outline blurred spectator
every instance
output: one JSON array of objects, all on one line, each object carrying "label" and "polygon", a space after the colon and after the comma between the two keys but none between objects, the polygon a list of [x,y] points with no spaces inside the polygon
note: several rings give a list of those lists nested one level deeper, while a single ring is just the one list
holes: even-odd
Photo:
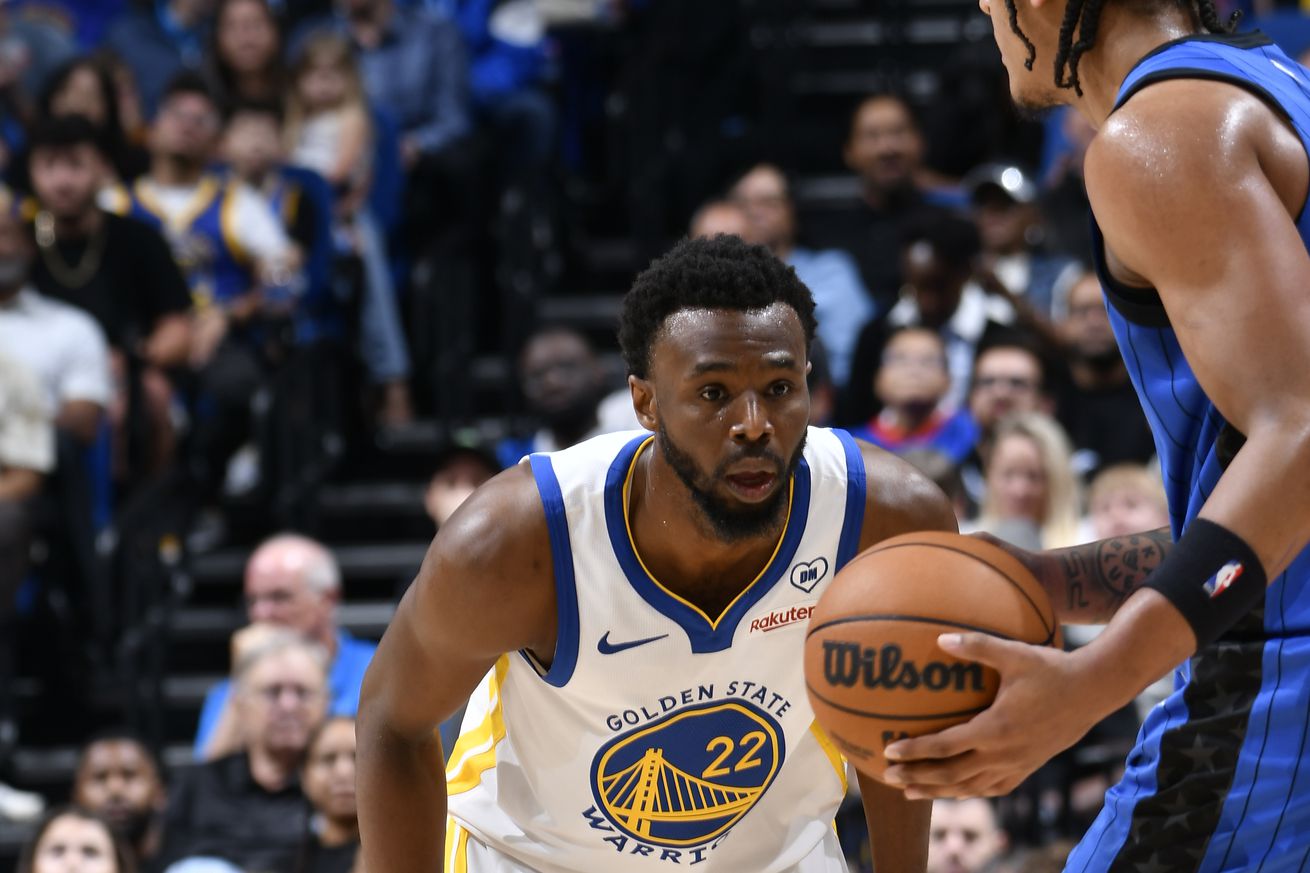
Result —
[{"label": "blurred spectator", "polygon": [[875,308],[849,255],[837,249],[813,250],[797,246],[796,212],[788,179],[776,165],[759,163],[739,179],[731,190],[730,199],[742,208],[748,220],[747,241],[768,247],[777,257],[793,267],[798,277],[811,291],[815,301],[819,335],[826,351],[832,377],[839,389],[846,385],[860,328],[875,316]]},{"label": "blurred spectator", "polygon": [[117,388],[110,412],[117,448],[126,446],[124,425],[131,414],[129,380],[135,379],[140,387],[143,419],[149,427],[148,468],[157,472],[173,459],[175,437],[172,416],[172,393],[167,372],[185,365],[190,349],[190,295],[168,247],[157,231],[141,222],[104,212],[96,201],[106,171],[105,156],[98,150],[95,130],[85,118],[67,115],[39,123],[32,132],[29,163],[37,210],[33,221],[38,254],[31,274],[34,285],[44,296],[67,303],[93,316],[108,341]]},{"label": "blurred spectator", "polygon": [[475,446],[453,444],[440,453],[434,466],[434,471],[425,492],[424,504],[427,514],[439,528],[476,489],[498,473],[502,469],[495,456]]},{"label": "blurred spectator", "polygon": [[129,9],[111,26],[105,44],[130,68],[140,92],[146,114],[153,115],[162,102],[167,84],[183,69],[200,69],[204,58],[215,0],[144,0],[134,9]]},{"label": "blurred spectator", "polygon": [[165,823],[165,861],[198,857],[220,857],[251,873],[289,870],[308,821],[298,776],[310,736],[325,716],[327,706],[326,659],[321,648],[287,629],[267,635],[235,665],[233,699],[244,750],[184,769],[171,785]]},{"label": "blurred spectator", "polygon": [[933,801],[929,840],[927,873],[985,873],[1005,854],[1008,844],[1007,836],[1001,828],[993,802],[985,798],[958,799],[940,799]]},{"label": "blurred spectator", "polygon": [[12,2],[7,2],[0,6],[0,93],[11,111],[25,109],[38,94],[51,73],[75,55],[77,50],[72,33],[60,26],[58,22]]},{"label": "blurred spectator", "polygon": [[940,404],[951,388],[944,342],[937,332],[927,328],[908,327],[895,330],[884,347],[883,360],[875,381],[874,390],[881,406],[879,414],[865,426],[851,431],[852,435],[896,453],[913,448],[931,449],[941,453],[954,464],[959,464],[973,449],[978,437],[978,429],[967,411],[961,410],[948,414],[941,411]]},{"label": "blurred spectator", "polygon": [[1096,132],[1090,123],[1080,112],[1066,106],[1052,113],[1047,120],[1047,138],[1055,147],[1044,174],[1040,201],[1047,228],[1047,243],[1051,251],[1084,260],[1091,256],[1092,246],[1089,217],[1090,206],[1085,187],[1083,167],[1086,150]]},{"label": "blurred spectator", "polygon": [[848,423],[868,421],[876,412],[876,405],[868,389],[880,364],[886,338],[894,328],[919,325],[938,331],[945,343],[951,386],[942,407],[953,412],[963,401],[977,348],[988,338],[1016,320],[1015,310],[1008,300],[987,293],[973,278],[979,247],[977,228],[963,218],[924,212],[905,223],[900,259],[906,280],[900,301],[884,315],[867,325],[860,334],[841,420]]},{"label": "blurred spectator", "polygon": [[393,0],[337,0],[337,14],[329,20],[307,22],[294,42],[292,56],[297,56],[305,34],[327,26],[349,39],[358,57],[366,94],[371,104],[389,113],[399,122],[401,158],[411,177],[407,186],[407,224],[425,237],[424,242],[436,237],[438,229],[464,236],[471,230],[465,224],[479,209],[479,156],[472,141],[468,97],[468,61],[458,27],[448,17],[425,10],[397,6]]},{"label": "blurred spectator", "polygon": [[84,444],[95,442],[104,413],[113,396],[108,355],[104,335],[93,319],[81,310],[42,295],[29,284],[32,261],[32,243],[23,224],[15,214],[11,195],[3,194],[9,203],[0,209],[0,349],[33,374],[41,385],[47,406],[58,428]]},{"label": "blurred spectator", "polygon": [[130,0],[7,0],[7,5],[16,19],[23,21],[38,21],[57,30],[64,38],[74,41],[82,51],[90,51],[99,46],[109,26]]},{"label": "blurred spectator", "polygon": [[[245,568],[244,595],[251,625],[235,634],[232,641],[232,664],[236,664],[267,635],[267,626],[289,628],[320,647],[328,658],[328,711],[334,715],[353,715],[357,712],[361,682],[376,646],[356,639],[338,626],[337,609],[341,596],[341,574],[333,554],[318,542],[297,535],[281,534],[264,541],[251,556]],[[233,699],[231,682],[222,681],[208,691],[202,711],[193,750],[198,758],[210,759],[240,748],[242,728]]]},{"label": "blurred spectator", "polygon": [[[979,518],[973,527],[1009,540],[1020,546],[1047,549],[1066,547],[1085,540],[1079,532],[1080,488],[1071,468],[1068,438],[1054,420],[1039,412],[1013,414],[997,423],[993,441],[984,453],[986,490]],[[1037,543],[1021,542],[1015,532],[1023,532],[1025,540],[1035,536]]]},{"label": "blurred spectator", "polygon": [[294,873],[350,873],[355,867],[360,844],[355,782],[355,720],[349,716],[331,717],[321,725],[309,742],[301,776],[303,791],[314,813],[294,869]]},{"label": "blurred spectator", "polygon": [[51,812],[36,829],[24,848],[15,873],[135,873],[136,867],[128,846],[116,837],[107,823],[93,814],[73,807],[64,807]]},{"label": "blurred spectator", "polygon": [[128,732],[115,730],[100,733],[86,744],[80,753],[73,784],[72,799],[78,806],[104,818],[117,836],[131,848],[139,866],[148,868],[162,846],[162,817],[167,800],[163,777],[158,760],[138,737]]},{"label": "blurred spectator", "polygon": [[1025,302],[1040,318],[1049,321],[1063,311],[1068,290],[1081,272],[1078,262],[1065,256],[1048,254],[1044,249],[1045,226],[1037,203],[1038,189],[1031,176],[1017,166],[1000,164],[985,164],[968,173],[963,183],[971,198],[974,218],[980,232],[983,268],[990,271],[1012,296]]},{"label": "blurred spectator", "polygon": [[286,90],[286,73],[283,62],[281,29],[267,0],[219,0],[215,16],[213,45],[209,61],[209,70],[221,98],[230,102],[282,103]]},{"label": "blurred spectator", "polygon": [[854,112],[843,154],[846,165],[860,177],[861,198],[815,220],[814,237],[849,253],[858,266],[864,285],[883,312],[893,305],[902,283],[902,266],[900,258],[903,225],[907,218],[929,206],[963,205],[958,198],[942,196],[919,186],[924,146],[919,128],[908,103],[894,94],[879,94],[866,97]]},{"label": "blurred spectator", "polygon": [[985,491],[982,457],[993,440],[996,426],[1004,417],[1015,413],[1040,412],[1050,415],[1054,406],[1047,392],[1045,368],[1035,345],[1017,333],[997,337],[979,350],[969,384],[968,407],[972,418],[979,429],[978,449],[962,465],[962,478],[971,502],[974,506],[980,505]]},{"label": "blurred spectator", "polygon": [[[503,467],[512,466],[529,453],[558,451],[611,430],[601,420],[599,408],[605,396],[603,368],[590,342],[578,330],[557,324],[539,329],[529,337],[519,357],[519,382],[530,413],[541,422],[542,428],[529,438],[508,437],[497,447],[497,456]],[[636,427],[629,400],[628,413]]]},{"label": "blurred spectator", "polygon": [[197,407],[190,447],[189,470],[201,499],[212,499],[223,483],[228,461],[252,432],[252,400],[277,364],[279,327],[287,323],[294,313],[297,290],[292,284],[300,257],[267,203],[246,185],[227,181],[208,171],[221,133],[221,118],[214,98],[199,75],[185,72],[167,86],[150,135],[151,172],[112,200],[115,211],[146,221],[163,233],[188,282],[197,311],[189,362],[199,373],[199,391],[205,402]]},{"label": "blurred spectator", "polygon": [[[18,722],[13,690],[17,664],[18,621],[17,595],[26,573],[31,542],[31,500],[40,492],[44,476],[53,470],[56,458],[54,428],[42,390],[32,375],[12,358],[0,350],[0,766],[5,763],[18,742]],[[39,815],[42,805],[37,797],[17,792],[0,782],[0,819],[26,819]]]},{"label": "blurred spectator", "polygon": [[902,458],[938,486],[949,499],[957,521],[961,523],[967,520],[969,503],[960,472],[960,466],[941,452],[930,448],[912,447],[901,453]]},{"label": "blurred spectator", "polygon": [[743,207],[736,203],[725,200],[711,200],[699,207],[693,215],[689,225],[689,235],[693,238],[709,238],[719,235],[732,235],[745,240],[752,232],[749,219]]},{"label": "blurred spectator", "polygon": [[290,145],[292,163],[317,171],[331,185],[337,196],[334,229],[338,255],[357,258],[363,268],[361,335],[372,380],[384,388],[383,422],[394,425],[408,422],[413,417],[408,388],[409,362],[384,235],[368,207],[374,136],[358,70],[346,40],[332,33],[312,34],[301,47],[292,77],[286,140]]},{"label": "blurred spectator", "polygon": [[74,60],[57,70],[46,83],[38,108],[38,117],[45,118],[74,115],[83,117],[93,125],[97,144],[107,161],[102,185],[133,179],[148,169],[149,155],[139,144],[129,141],[120,117],[117,94],[111,72],[105,64],[96,59],[83,57]]},{"label": "blurred spectator", "polygon": [[1060,840],[1043,847],[1023,851],[1012,861],[996,873],[1060,873],[1064,870],[1069,856],[1075,847],[1075,843],[1065,840]]},{"label": "blurred spectator", "polygon": [[1160,477],[1153,468],[1142,465],[1120,464],[1105,468],[1093,479],[1088,491],[1088,510],[1093,540],[1098,540],[1124,536],[1167,527],[1170,523],[1166,494]]},{"label": "blurred spectator", "polygon": [[1079,475],[1091,474],[1108,465],[1123,462],[1146,463],[1155,453],[1154,439],[1113,334],[1099,281],[1094,274],[1086,274],[1070,289],[1066,317],[1060,327],[1067,344],[1071,381],[1058,400],[1058,416],[1071,437],[1076,450],[1075,463]]}]

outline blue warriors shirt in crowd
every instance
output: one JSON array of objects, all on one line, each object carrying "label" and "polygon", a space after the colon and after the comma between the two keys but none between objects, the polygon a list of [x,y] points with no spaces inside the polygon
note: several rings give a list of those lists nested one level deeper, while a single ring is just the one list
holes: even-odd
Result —
[{"label": "blue warriors shirt in crowd", "polygon": [[632,541],[627,517],[632,471],[654,440],[648,432],[604,435],[557,453],[529,456],[548,521],[558,605],[558,642],[548,668],[523,651],[504,655],[471,697],[459,740],[448,757],[449,804],[445,870],[474,873],[672,871],[686,868],[755,873],[835,873],[846,870],[832,821],[846,790],[844,761],[816,723],[805,692],[802,651],[809,615],[837,570],[857,552],[865,505],[864,465],[856,441],[843,432],[810,427],[802,460],[791,480],[786,528],[768,564],[716,620],[663,586],[649,573]]},{"label": "blue warriors shirt in crowd", "polygon": [[[1067,862],[1070,873],[1110,870],[1210,871],[1304,870],[1310,858],[1310,636],[1310,553],[1302,553],[1268,589],[1264,606],[1176,671],[1175,692],[1148,714],[1121,782],[1109,791],[1100,817]],[[1107,271],[1100,228],[1094,228],[1094,247],[1114,329],[1155,438],[1167,490],[1174,538],[1196,517],[1243,439],[1223,418],[1200,387],[1184,356],[1157,294],[1116,284]],[[1233,84],[1256,94],[1286,117],[1310,152],[1310,74],[1258,33],[1235,36],[1196,36],[1167,44],[1140,61],[1122,85],[1115,108],[1149,85],[1167,79],[1205,79]],[[1234,287],[1255,309],[1261,305],[1259,287]],[[1297,218],[1300,235],[1310,249],[1310,214],[1304,211]],[[1214,184],[1223,184],[1223,168],[1217,168]]]}]

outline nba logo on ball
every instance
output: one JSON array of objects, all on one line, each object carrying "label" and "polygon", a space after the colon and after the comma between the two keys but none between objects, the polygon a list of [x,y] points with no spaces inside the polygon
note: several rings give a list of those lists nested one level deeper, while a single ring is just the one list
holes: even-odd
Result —
[{"label": "nba logo on ball", "polygon": [[1242,574],[1245,567],[1238,561],[1234,560],[1227,563],[1212,577],[1205,582],[1203,588],[1212,599],[1225,592]]}]

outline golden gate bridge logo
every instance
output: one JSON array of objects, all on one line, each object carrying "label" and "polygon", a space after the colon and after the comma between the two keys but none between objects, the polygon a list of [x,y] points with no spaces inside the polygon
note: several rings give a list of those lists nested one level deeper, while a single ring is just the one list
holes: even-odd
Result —
[{"label": "golden gate bridge logo", "polygon": [[692,846],[706,843],[728,830],[752,808],[775,777],[784,757],[783,733],[771,716],[740,700],[681,710],[654,723],[615,738],[599,751],[592,768],[592,789],[601,810],[616,827],[638,840],[664,846]]}]

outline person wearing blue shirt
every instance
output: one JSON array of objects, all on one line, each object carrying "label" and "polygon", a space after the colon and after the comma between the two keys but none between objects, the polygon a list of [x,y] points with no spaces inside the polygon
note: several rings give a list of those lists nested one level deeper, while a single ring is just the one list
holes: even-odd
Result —
[{"label": "person wearing blue shirt", "polygon": [[[233,664],[267,637],[269,628],[291,628],[327,650],[330,660],[328,678],[329,714],[355,716],[364,674],[377,646],[370,642],[358,640],[338,627],[336,611],[341,592],[340,570],[330,551],[318,542],[296,535],[281,534],[263,542],[251,556],[245,568],[244,595],[251,624],[234,635],[232,643]],[[226,679],[211,688],[205,699],[194,744],[194,754],[198,760],[212,760],[237,750],[240,746],[239,728],[231,698],[232,684]]]},{"label": "person wearing blue shirt", "polygon": [[780,259],[789,264],[814,296],[819,336],[827,353],[833,382],[843,388],[849,378],[851,361],[861,328],[875,317],[876,306],[864,286],[855,261],[844,251],[807,249],[796,245],[797,229],[795,208],[787,178],[781,169],[771,164],[761,163],[750,169],[732,188],[729,198],[742,209],[747,219],[747,241],[766,246]]}]

